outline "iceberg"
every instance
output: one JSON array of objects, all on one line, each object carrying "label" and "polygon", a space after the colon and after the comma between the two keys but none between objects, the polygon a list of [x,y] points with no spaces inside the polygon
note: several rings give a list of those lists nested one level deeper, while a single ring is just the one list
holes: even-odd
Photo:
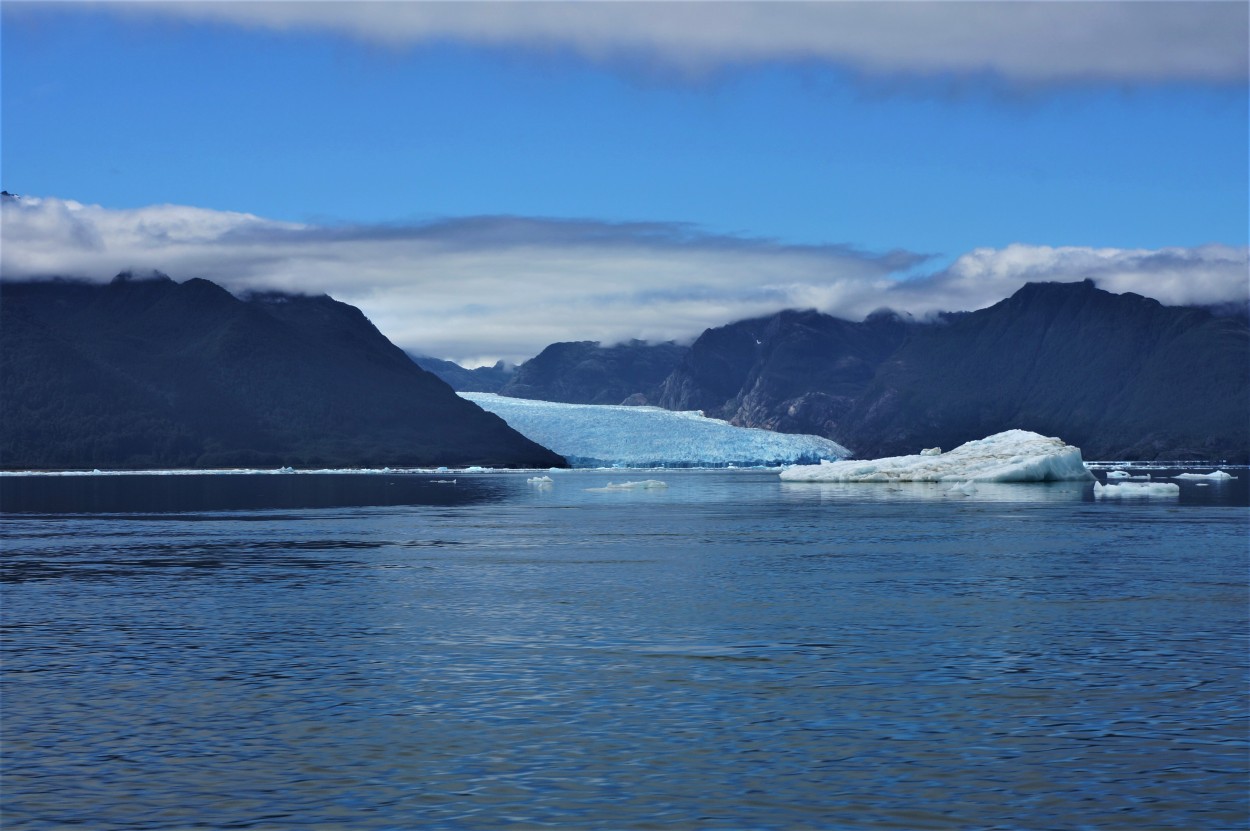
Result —
[{"label": "iceberg", "polygon": [[788,481],[823,482],[943,482],[962,483],[961,490],[975,482],[1033,482],[1088,481],[1094,478],[1084,465],[1079,448],[1068,445],[1061,440],[1022,430],[1010,430],[982,439],[968,442],[940,455],[919,454],[862,461],[845,461],[790,467],[781,473],[781,479]]},{"label": "iceberg", "polygon": [[1130,498],[1153,497],[1169,497],[1178,496],[1180,491],[1179,485],[1172,483],[1152,482],[1146,483],[1124,482],[1118,484],[1106,485],[1095,482],[1093,491],[1096,498]]},{"label": "iceberg", "polygon": [[1177,475],[1171,478],[1185,480],[1228,480],[1237,478],[1226,472],[1221,470],[1217,470],[1208,474],[1184,473]]},{"label": "iceberg", "polygon": [[589,488],[588,491],[610,492],[615,491],[652,490],[668,489],[667,483],[659,480],[644,480],[642,481],[628,481],[620,483],[614,483],[610,482],[605,486],[598,488]]},{"label": "iceberg", "polygon": [[505,397],[488,393],[460,392],[461,396],[502,417],[514,430],[564,456],[574,468],[624,467],[641,468],[670,467],[773,467],[846,458],[851,452],[837,443],[819,436],[787,434],[752,428],[743,428],[693,412],[677,412],[654,407],[568,404]]}]

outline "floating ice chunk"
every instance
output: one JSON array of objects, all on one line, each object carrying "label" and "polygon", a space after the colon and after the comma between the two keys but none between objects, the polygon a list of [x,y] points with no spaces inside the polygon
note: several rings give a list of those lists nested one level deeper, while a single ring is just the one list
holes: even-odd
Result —
[{"label": "floating ice chunk", "polygon": [[675,412],[654,407],[565,404],[504,397],[489,393],[461,393],[461,396],[502,417],[514,430],[564,456],[574,467],[723,467],[733,464],[740,467],[775,466],[802,463],[814,464],[823,459],[840,459],[850,455],[849,450],[823,437],[778,433],[761,429],[743,428],[693,412]]},{"label": "floating ice chunk", "polygon": [[1173,483],[1153,482],[1145,483],[1127,482],[1111,485],[1105,485],[1096,482],[1094,486],[1094,497],[1099,498],[1176,497],[1180,490],[1179,486]]},{"label": "floating ice chunk", "polygon": [[1173,479],[1192,480],[1226,480],[1238,478],[1221,470],[1217,470],[1208,474],[1185,473],[1174,476]]},{"label": "floating ice chunk", "polygon": [[615,483],[609,482],[605,487],[586,489],[592,491],[618,491],[643,490],[666,489],[668,486],[666,482],[658,480],[645,480],[641,481],[628,481],[620,483]]},{"label": "floating ice chunk", "polygon": [[1116,469],[1109,471],[1106,475],[1107,479],[1126,479],[1130,478],[1130,474],[1124,470]]},{"label": "floating ice chunk", "polygon": [[1080,450],[1057,439],[1022,430],[1011,430],[964,444],[939,456],[914,455],[861,461],[843,461],[822,465],[806,465],[791,467],[781,472],[781,479],[789,481],[839,482],[1004,482],[1088,481],[1094,477],[1083,465]]},{"label": "floating ice chunk", "polygon": [[974,495],[979,491],[973,480],[969,480],[962,483],[954,485],[948,489],[948,492],[969,495]]},{"label": "floating ice chunk", "polygon": [[940,447],[936,447],[932,448],[923,449],[920,454],[922,456],[938,456],[942,454],[942,451]]},{"label": "floating ice chunk", "polygon": [[528,484],[540,488],[553,486],[554,480],[549,476],[544,475],[544,476],[533,477],[526,480]]}]

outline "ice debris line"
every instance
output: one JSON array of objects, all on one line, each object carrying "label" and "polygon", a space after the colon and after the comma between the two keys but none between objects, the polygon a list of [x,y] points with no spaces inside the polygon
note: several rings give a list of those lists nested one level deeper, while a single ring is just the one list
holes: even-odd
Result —
[{"label": "ice debris line", "polygon": [[820,482],[961,482],[1025,482],[1088,481],[1094,478],[1084,465],[1079,448],[1068,445],[1061,440],[1022,430],[1010,430],[982,439],[968,442],[946,453],[933,454],[930,449],[919,454],[862,461],[846,461],[790,467],[781,473],[782,480]]},{"label": "ice debris line", "polygon": [[461,396],[502,417],[514,430],[564,456],[572,466],[580,468],[617,467],[649,468],[658,467],[771,467],[847,457],[850,451],[836,443],[818,436],[783,434],[754,428],[742,428],[692,412],[676,412],[653,407],[566,404],[504,397],[493,394],[461,392]]}]

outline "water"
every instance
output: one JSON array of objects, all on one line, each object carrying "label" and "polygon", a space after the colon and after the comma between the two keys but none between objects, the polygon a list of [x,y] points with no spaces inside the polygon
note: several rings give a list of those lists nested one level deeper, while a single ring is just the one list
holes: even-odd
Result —
[{"label": "water", "polygon": [[[1247,470],[1231,484],[1183,487],[1180,499],[1095,503],[1087,485],[1005,486],[964,498],[935,487],[785,485],[764,471],[554,472],[548,489],[526,482],[530,475],[3,478],[3,772],[0,823],[4,829],[432,829],[563,828],[1236,829],[1250,821],[1247,709]],[[592,491],[627,478],[666,480],[661,490]]]}]

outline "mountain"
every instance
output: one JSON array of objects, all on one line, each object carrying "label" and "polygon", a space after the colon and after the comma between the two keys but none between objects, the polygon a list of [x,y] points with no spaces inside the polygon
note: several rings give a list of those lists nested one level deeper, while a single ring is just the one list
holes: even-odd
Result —
[{"label": "mountain", "polygon": [[862,454],[885,455],[915,451],[921,444],[947,447],[1013,427],[1061,437],[1093,459],[1200,459],[1250,461],[1250,328],[1237,318],[1219,317],[1200,309],[1169,307],[1135,294],[1112,295],[1089,282],[1029,284],[997,305],[919,330],[882,364],[847,416],[846,427],[836,439]]},{"label": "mountain", "polygon": [[0,467],[10,468],[299,466],[303,467],[469,465],[532,467],[565,466],[562,458],[516,433],[497,417],[456,396],[447,385],[421,369],[387,339],[355,308],[328,298],[259,293],[242,300],[207,280],[129,279],[122,275],[109,285],[56,281],[0,284]]},{"label": "mountain", "polygon": [[686,357],[663,383],[657,404],[673,410],[699,410],[737,425],[834,437],[846,431],[845,418],[874,377],[881,363],[897,350],[916,326],[893,314],[880,312],[857,324],[813,311],[785,311],[708,330],[693,343]]},{"label": "mountain", "polygon": [[[706,330],[690,347],[631,344],[605,348],[593,342],[555,344],[521,367],[499,393],[519,397],[583,403],[650,402],[671,410],[697,410],[740,426],[823,436],[849,448],[860,458],[912,453],[931,446],[949,447],[1014,428],[1055,436],[1081,447],[1087,459],[1199,459],[1250,462],[1250,328],[1244,314],[1214,314],[1208,310],[1165,306],[1136,294],[1110,294],[1087,282],[1027,284],[1013,296],[985,310],[949,314],[928,322],[909,321],[891,313],[879,313],[857,323],[812,311],[789,311]],[[671,372],[655,380],[671,360]]]},{"label": "mountain", "polygon": [[467,369],[454,362],[408,352],[409,357],[423,369],[437,376],[457,391],[476,392],[496,392],[507,383],[514,373],[515,369],[501,361],[490,367]]},{"label": "mountain", "polygon": [[537,356],[520,365],[505,385],[498,389],[499,394],[510,397],[580,404],[648,404],[658,398],[660,386],[686,354],[687,348],[671,342],[652,344],[636,341],[606,347],[594,341],[556,343],[547,347]]}]

